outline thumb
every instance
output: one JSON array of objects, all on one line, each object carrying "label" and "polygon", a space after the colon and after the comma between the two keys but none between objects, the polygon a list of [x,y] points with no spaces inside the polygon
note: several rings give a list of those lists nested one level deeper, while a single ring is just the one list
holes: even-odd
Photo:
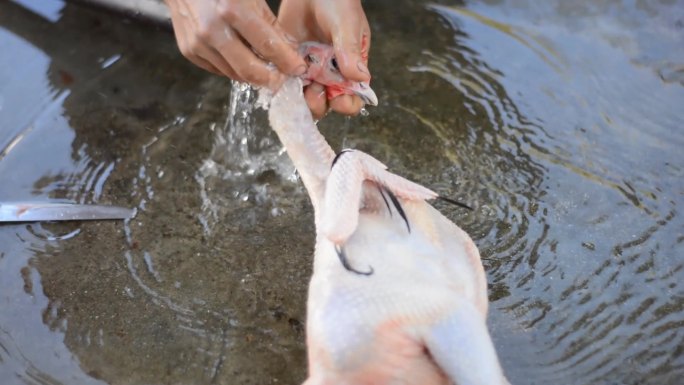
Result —
[{"label": "thumb", "polygon": [[345,78],[356,81],[370,81],[371,76],[367,66],[368,60],[368,54],[370,47],[370,29],[366,18],[361,7],[360,3],[344,1],[336,2],[339,6],[335,16],[335,21],[330,29],[330,33],[337,61],[340,71]]}]

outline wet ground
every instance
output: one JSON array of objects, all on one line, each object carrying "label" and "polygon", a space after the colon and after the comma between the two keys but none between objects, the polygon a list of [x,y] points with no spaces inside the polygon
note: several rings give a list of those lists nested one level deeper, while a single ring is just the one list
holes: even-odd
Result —
[{"label": "wet ground", "polygon": [[[261,113],[251,111],[251,92],[193,68],[180,57],[168,31],[51,0],[0,2],[0,200],[61,200],[118,204],[137,208],[135,219],[125,222],[0,225],[0,384],[293,384],[305,379],[304,308],[313,244],[312,214],[308,200]],[[421,2],[374,1],[364,3],[374,32],[370,63],[381,106],[356,119],[329,116],[319,125],[334,147],[359,147],[386,162],[397,172],[478,207],[473,213],[439,207],[473,236],[481,251],[490,284],[490,329],[505,370],[512,384],[681,384],[684,377],[684,126],[684,1],[497,1],[462,3],[442,1],[445,7],[427,7]]]}]

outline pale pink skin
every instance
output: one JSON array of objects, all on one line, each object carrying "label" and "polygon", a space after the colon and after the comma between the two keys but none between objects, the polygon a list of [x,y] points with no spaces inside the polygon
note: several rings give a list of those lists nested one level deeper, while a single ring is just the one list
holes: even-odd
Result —
[{"label": "pale pink skin", "polygon": [[306,82],[314,81],[325,86],[327,98],[332,99],[340,95],[346,94],[351,95],[358,95],[366,104],[377,105],[378,101],[376,96],[367,82],[350,81],[342,76],[339,70],[335,65],[334,51],[332,47],[325,44],[313,42],[305,42],[300,45],[299,49],[299,53],[304,59],[308,67],[306,73],[300,77]]},{"label": "pale pink skin", "polygon": [[[309,375],[305,385],[457,384],[462,385],[485,385],[507,384],[486,327],[487,299],[486,279],[477,248],[467,234],[424,201],[437,196],[432,191],[386,171],[383,164],[363,152],[353,151],[342,154],[331,169],[335,153],[317,129],[305,102],[300,79],[289,79],[270,101],[269,120],[295,165],[308,192],[315,212],[316,238],[314,262],[307,307],[307,336]],[[388,208],[377,187],[384,187],[396,195],[405,212],[411,230],[394,207]],[[336,249],[344,248],[348,261],[355,270],[367,271],[372,267],[373,275],[361,275],[343,267]]]}]

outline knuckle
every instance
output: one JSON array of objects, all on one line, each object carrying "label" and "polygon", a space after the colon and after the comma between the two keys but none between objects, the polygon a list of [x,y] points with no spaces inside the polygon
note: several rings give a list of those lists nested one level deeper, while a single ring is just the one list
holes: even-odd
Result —
[{"label": "knuckle", "polygon": [[278,44],[272,38],[268,37],[259,43],[257,47],[255,47],[261,55],[265,57],[273,60],[279,51]]},{"label": "knuckle", "polygon": [[195,56],[194,55],[193,52],[190,48],[189,44],[180,44],[179,47],[179,49],[182,55],[187,58],[190,59]]},{"label": "knuckle", "polygon": [[268,10],[268,8],[263,12],[262,16],[265,22],[269,24],[270,25],[276,25],[277,23],[277,19],[275,15]]},{"label": "knuckle", "polygon": [[241,12],[239,6],[234,4],[230,4],[229,2],[221,2],[222,5],[219,7],[218,12],[221,18],[227,21],[231,26],[240,19]]},{"label": "knuckle", "polygon": [[295,52],[281,39],[272,36],[266,38],[258,44],[255,48],[260,55],[272,62],[276,65],[278,69],[285,73],[292,74],[304,63]]},{"label": "knuckle", "polygon": [[198,40],[203,41],[210,41],[211,39],[212,34],[212,30],[211,26],[207,23],[201,23],[197,28],[195,33]]},{"label": "knuckle", "polygon": [[190,53],[191,54],[195,51],[196,51],[199,46],[200,43],[195,35],[189,34],[184,40],[183,38],[182,44],[178,44],[182,51],[183,50]]},{"label": "knuckle", "polygon": [[266,85],[270,82],[269,81],[268,77],[256,72],[252,71],[245,74],[244,77],[249,83],[259,85]]},{"label": "knuckle", "polygon": [[235,69],[236,74],[247,82],[253,84],[259,85],[263,85],[268,83],[268,76],[255,69],[254,67],[248,64],[238,64]]},{"label": "knuckle", "polygon": [[193,38],[190,38],[187,44],[187,50],[191,56],[196,56],[197,52],[200,50],[201,44],[200,40],[195,36],[191,37]]}]

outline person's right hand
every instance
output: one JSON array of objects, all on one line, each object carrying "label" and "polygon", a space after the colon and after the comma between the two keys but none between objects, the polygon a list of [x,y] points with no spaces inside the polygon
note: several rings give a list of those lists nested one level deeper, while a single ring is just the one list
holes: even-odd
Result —
[{"label": "person's right hand", "polygon": [[[334,49],[339,72],[347,79],[360,82],[369,82],[371,77],[368,67],[368,53],[370,48],[371,30],[360,0],[282,0],[278,13],[278,20],[283,29],[299,42],[314,41],[332,45]],[[346,115],[356,115],[365,104],[358,96],[348,95],[341,95],[329,101],[327,100],[324,85],[313,83],[305,88],[305,98],[314,116],[319,119],[330,109]]]},{"label": "person's right hand", "polygon": [[[297,43],[289,39],[283,30],[279,27],[275,17],[264,0],[165,0],[170,9],[175,36],[181,53],[194,64],[210,72],[254,85],[277,89],[285,79],[285,75],[297,76],[303,74],[307,68],[303,59],[298,54],[296,49]],[[272,62],[276,68],[268,64]]]}]

